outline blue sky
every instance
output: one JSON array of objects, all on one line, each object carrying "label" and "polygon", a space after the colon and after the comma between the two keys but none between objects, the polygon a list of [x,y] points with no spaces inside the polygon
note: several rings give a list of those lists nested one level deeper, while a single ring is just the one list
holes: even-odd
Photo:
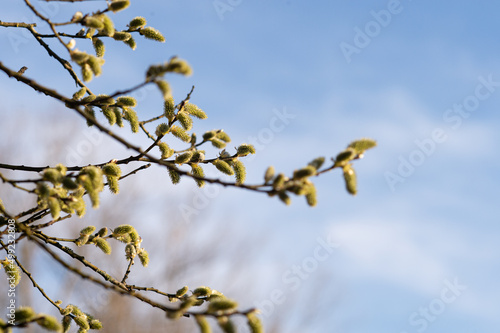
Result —
[{"label": "blue sky", "polygon": [[[165,33],[165,45],[141,40],[134,54],[119,43],[109,43],[103,77],[92,82],[94,89],[105,88],[116,79],[126,88],[141,80],[148,65],[177,55],[190,61],[195,73],[189,78],[171,77],[175,97],[183,98],[193,84],[197,86],[192,100],[206,111],[210,118],[199,126],[224,128],[236,143],[253,141],[261,146],[256,157],[248,163],[249,183],[259,182],[268,164],[289,173],[318,156],[333,157],[352,140],[365,136],[376,139],[380,145],[354,164],[358,174],[359,194],[354,198],[345,193],[339,171],[317,178],[319,206],[309,209],[300,197],[288,208],[272,198],[235,190],[222,191],[212,202],[211,215],[230,214],[241,226],[242,234],[264,232],[277,246],[265,246],[266,252],[257,264],[267,273],[262,293],[247,303],[262,302],[274,289],[291,292],[282,275],[295,265],[318,263],[294,293],[303,294],[318,283],[333,282],[325,290],[336,290],[341,295],[335,307],[322,313],[310,331],[327,332],[331,326],[342,332],[496,332],[500,324],[498,313],[500,294],[497,278],[500,273],[498,189],[498,159],[500,86],[498,2],[490,1],[433,2],[424,0],[347,2],[279,0],[270,1],[222,1],[230,10],[218,13],[213,1],[133,1],[132,7],[115,18],[125,26],[134,11],[147,18],[150,25]],[[39,48],[32,40],[14,48],[5,28],[0,31],[1,61],[15,68],[30,62],[30,51]],[[71,82],[57,67],[37,67],[33,62],[26,73],[47,83]],[[137,110],[145,117],[158,114],[158,94],[148,89]],[[324,262],[314,256],[319,239],[333,239],[339,245]],[[1,21],[16,20],[19,1],[7,0],[2,6]],[[0,78],[0,94],[21,94],[24,89],[13,89],[12,79]],[[268,131],[276,114],[291,114],[279,131]],[[51,108],[46,99],[38,97],[19,103],[27,109],[43,100],[44,108]],[[52,9],[56,21],[67,17],[63,3]],[[355,44],[360,30],[370,39],[361,47]],[[357,48],[357,52],[346,58],[342,42]],[[463,114],[451,111],[455,104],[465,104]],[[306,303],[293,305],[299,312],[314,305]],[[455,281],[465,288],[446,292]],[[430,308],[430,318],[420,314],[421,308]],[[68,94],[75,89],[69,83],[63,90]],[[8,100],[1,112],[12,106]],[[374,17],[385,17],[381,24]]]}]

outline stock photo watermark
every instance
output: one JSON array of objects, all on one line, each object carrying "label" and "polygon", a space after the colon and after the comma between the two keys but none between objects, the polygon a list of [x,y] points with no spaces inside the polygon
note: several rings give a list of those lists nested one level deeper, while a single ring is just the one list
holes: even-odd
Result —
[{"label": "stock photo watermark", "polygon": [[[385,180],[387,184],[392,192],[396,192],[396,185],[403,183],[411,176],[413,175],[418,167],[424,164],[427,159],[435,153],[438,145],[447,141],[449,137],[447,130],[442,127],[436,127],[431,132],[430,137],[414,141],[416,148],[406,155],[399,155],[398,160],[398,165],[395,172],[387,171],[384,174]],[[443,121],[451,130],[455,131],[459,129],[463,123],[464,119],[468,118],[478,109],[482,102],[486,100],[492,96],[500,85],[500,81],[495,81],[492,73],[486,77],[482,76],[478,77],[478,83],[475,88],[473,93],[467,96],[459,103],[455,103],[449,108],[444,111],[442,117]]]},{"label": "stock photo watermark", "polygon": [[339,44],[340,49],[347,63],[351,63],[353,54],[360,54],[364,49],[368,47],[375,38],[380,35],[384,28],[388,27],[391,23],[394,16],[398,15],[404,10],[400,0],[389,0],[387,3],[386,8],[377,11],[373,10],[370,11],[371,20],[366,23],[362,27],[356,26],[353,29],[355,34],[351,42],[346,42],[344,41]]},{"label": "stock photo watermark", "polygon": [[299,263],[293,265],[282,273],[282,281],[284,285],[284,288],[277,288],[271,291],[268,298],[266,299],[254,302],[255,307],[258,308],[264,317],[268,317],[272,315],[277,307],[285,302],[287,297],[287,294],[298,290],[303,283],[315,272],[316,272],[320,264],[330,258],[333,254],[340,246],[340,244],[334,241],[329,234],[326,238],[318,237],[316,240],[316,245],[313,250],[311,255],[306,257]]},{"label": "stock photo watermark", "polygon": [[220,20],[223,21],[226,14],[226,13],[231,12],[237,7],[243,3],[243,0],[213,0],[212,4]]},{"label": "stock photo watermark", "polygon": [[[275,138],[277,134],[285,130],[285,129],[297,115],[288,112],[285,106],[280,110],[276,108],[272,110],[273,116],[270,118],[267,126],[260,129],[256,135],[252,135],[247,138],[247,143],[252,144],[255,148],[257,153],[264,150]],[[192,218],[197,216],[205,209],[209,206],[210,201],[216,198],[220,192],[220,186],[206,186],[200,190],[201,189],[196,188],[193,189],[193,196],[190,204],[183,203],[178,206],[183,220],[185,222],[190,222]],[[246,157],[245,160],[247,163],[252,161],[255,155],[255,154]]]},{"label": "stock photo watermark", "polygon": [[15,274],[17,267],[15,263],[16,251],[16,245],[15,232],[16,234],[15,219],[7,219],[7,250],[6,265],[9,266],[5,268],[7,275],[8,288],[7,292],[8,300],[7,312],[8,324],[14,325],[15,320],[16,302],[16,278]]},{"label": "stock photo watermark", "polygon": [[[459,282],[457,276],[451,281],[447,279],[443,282],[444,285],[438,297],[432,299],[429,303],[424,306],[419,307],[419,309],[410,314],[408,319],[409,325],[413,327],[417,332],[421,333],[427,330],[429,326],[439,318],[451,304],[457,301],[457,300],[468,287],[465,285]],[[409,333],[406,330],[399,333]]]},{"label": "stock photo watermark", "polygon": [[[23,45],[27,44],[33,40],[33,36],[28,30],[24,29],[19,29],[8,33],[7,37],[12,48],[15,53],[19,53]],[[39,2],[37,5],[40,7],[39,12],[44,16],[50,19],[54,17],[59,13],[60,9],[58,3],[50,2]],[[42,19],[33,14],[31,18],[25,17],[22,18],[22,22],[30,23],[34,23],[38,26],[44,23]]]}]

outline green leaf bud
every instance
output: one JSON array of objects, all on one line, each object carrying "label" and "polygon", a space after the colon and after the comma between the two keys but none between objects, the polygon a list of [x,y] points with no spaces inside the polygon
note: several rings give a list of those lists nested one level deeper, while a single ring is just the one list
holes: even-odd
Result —
[{"label": "green leaf bud", "polygon": [[174,126],[171,127],[171,133],[176,137],[185,142],[190,142],[190,135],[182,128],[174,125]]},{"label": "green leaf bud", "polygon": [[180,175],[176,170],[172,168],[168,168],[168,172],[171,180],[173,184],[178,184],[180,181]]},{"label": "green leaf bud", "polygon": [[350,194],[355,195],[357,192],[357,184],[356,175],[354,170],[350,164],[348,164],[343,167],[343,174],[346,185],[346,189]]},{"label": "green leaf bud", "polygon": [[287,205],[290,205],[291,203],[291,198],[286,193],[282,191],[283,192],[279,192],[278,195],[280,200]]},{"label": "green leaf bud", "polygon": [[128,25],[129,29],[131,30],[135,30],[139,28],[141,28],[147,24],[146,19],[143,17],[136,17],[130,21]]},{"label": "green leaf bud", "polygon": [[200,330],[200,333],[211,333],[212,331],[212,330],[208,321],[206,318],[206,316],[199,315],[195,315],[195,320],[197,325]]},{"label": "green leaf bud", "polygon": [[192,74],[192,70],[189,64],[184,60],[175,57],[171,59],[166,68],[166,72],[171,72],[178,73],[183,75],[188,76]]},{"label": "green leaf bud", "polygon": [[81,236],[77,238],[74,242],[78,247],[80,247],[86,244],[88,244],[87,243],[89,239],[89,235],[81,235]]},{"label": "green leaf bud", "polygon": [[40,314],[42,317],[36,320],[37,324],[43,328],[50,331],[60,332],[62,330],[62,326],[59,322],[54,316],[50,316],[45,314]]},{"label": "green leaf bud", "polygon": [[185,286],[180,289],[176,291],[176,296],[179,297],[180,297],[186,294],[189,288],[187,287],[189,286]]},{"label": "green leaf bud", "polygon": [[147,251],[143,249],[140,250],[143,250],[139,252],[138,255],[138,256],[143,267],[147,267],[149,263],[149,255]]},{"label": "green leaf bud", "polygon": [[317,205],[317,194],[316,189],[314,185],[311,185],[307,187],[308,189],[307,193],[305,194],[306,200],[309,206],[313,207]]},{"label": "green leaf bud", "polygon": [[219,317],[217,319],[219,327],[223,330],[224,333],[236,333],[236,328],[233,322],[227,317]]},{"label": "green leaf bud", "polygon": [[84,111],[86,115],[91,119],[86,119],[87,126],[91,127],[93,124],[91,120],[89,120],[92,119],[95,120],[95,110],[90,106],[85,106]]},{"label": "green leaf bud", "polygon": [[213,146],[219,149],[222,149],[226,147],[226,142],[223,141],[218,139],[219,138],[214,138],[210,140]]},{"label": "green leaf bud", "polygon": [[238,304],[234,301],[229,299],[223,299],[219,300],[216,300],[212,302],[209,303],[207,311],[210,313],[213,313],[219,311],[233,310],[233,309],[237,308]]},{"label": "green leaf bud", "polygon": [[72,97],[75,100],[79,100],[84,97],[86,92],[86,88],[81,88],[81,89],[74,93]]},{"label": "green leaf bud", "polygon": [[232,164],[233,169],[235,173],[236,181],[237,184],[243,184],[246,178],[246,170],[244,165],[241,161],[237,160],[234,160]]},{"label": "green leaf bud", "polygon": [[103,22],[99,19],[95,17],[91,16],[87,16],[81,23],[87,27],[96,29],[100,30],[100,29],[104,28],[104,26]]},{"label": "green leaf bud", "polygon": [[275,173],[275,170],[273,166],[269,166],[266,171],[264,177],[265,183],[269,183],[274,177]]},{"label": "green leaf bud", "polygon": [[102,172],[106,175],[110,176],[119,177],[121,176],[121,170],[119,166],[115,163],[108,163],[102,167]]},{"label": "green leaf bud", "polygon": [[70,309],[71,311],[70,313],[76,316],[85,316],[85,315],[77,306],[70,304],[67,307],[67,309]]},{"label": "green leaf bud", "polygon": [[89,321],[89,325],[90,329],[94,330],[98,330],[102,329],[103,325],[102,324],[99,320],[95,319],[93,319]]},{"label": "green leaf bud", "polygon": [[81,66],[82,76],[82,77],[85,82],[87,82],[91,81],[93,77],[93,73],[91,68],[89,64],[87,63],[86,63]]},{"label": "green leaf bud", "polygon": [[203,136],[202,136],[205,141],[207,141],[211,140],[216,137],[217,132],[214,130],[210,130],[212,131],[208,131],[203,134]]},{"label": "green leaf bud", "polygon": [[122,127],[124,126],[123,122],[123,118],[122,113],[119,107],[113,107],[111,108],[115,115],[116,124],[120,127]]},{"label": "green leaf bud", "polygon": [[168,311],[167,314],[167,318],[172,319],[178,319],[183,316],[183,312],[181,311]]},{"label": "green leaf bud", "polygon": [[81,328],[85,330],[89,330],[90,328],[86,315],[82,315],[80,316],[75,316],[73,319],[77,325]]},{"label": "green leaf bud", "polygon": [[62,320],[62,331],[65,333],[69,331],[72,321],[72,317],[68,315],[65,315]]},{"label": "green leaf bud", "polygon": [[316,174],[316,168],[310,165],[307,166],[301,169],[295,170],[293,176],[294,179],[299,179],[306,178],[312,176]]},{"label": "green leaf bud", "polygon": [[247,144],[242,144],[237,148],[237,152],[238,156],[245,156],[249,154],[255,154],[256,151],[253,145]]},{"label": "green leaf bud", "polygon": [[59,201],[60,200],[54,197],[49,197],[47,202],[49,207],[52,218],[55,219],[59,218],[60,213],[61,211],[61,206]]},{"label": "green leaf bud", "polygon": [[[197,164],[191,164],[192,171],[191,169],[191,171],[193,175],[201,177],[205,177],[202,167]],[[205,185],[205,180],[195,179],[195,181],[197,184],[197,186],[201,188],[202,187]]]},{"label": "green leaf bud", "polygon": [[136,99],[130,96],[120,96],[122,97],[118,97],[116,101],[117,105],[122,106],[134,107],[138,104],[137,103]]},{"label": "green leaf bud", "polygon": [[50,189],[48,185],[46,183],[42,182],[38,182],[37,184],[36,193],[42,198],[48,198],[48,197],[50,194]]},{"label": "green leaf bud", "polygon": [[102,72],[101,66],[104,64],[105,60],[102,58],[95,57],[90,55],[86,63],[91,66],[90,67],[93,73],[96,77],[100,75]]},{"label": "green leaf bud", "polygon": [[357,140],[350,143],[348,147],[354,149],[355,153],[358,155],[363,154],[363,152],[376,146],[377,145],[376,141],[373,140],[368,138],[364,138]]},{"label": "green leaf bud", "polygon": [[282,187],[287,179],[287,177],[282,173],[281,173],[274,179],[273,184],[273,188],[276,189]]},{"label": "green leaf bud", "polygon": [[213,162],[212,162],[219,171],[225,174],[229,175],[233,175],[234,173],[233,169],[230,166],[226,161],[220,160],[218,159]]},{"label": "green leaf bud", "polygon": [[100,39],[96,37],[92,37],[92,42],[96,56],[101,58],[104,56],[105,52],[105,47],[104,42]]},{"label": "green leaf bud", "polygon": [[103,94],[99,94],[96,98],[96,101],[94,101],[100,105],[111,105],[116,103],[114,99],[111,97],[107,95]]},{"label": "green leaf bud", "polygon": [[141,28],[138,32],[146,38],[160,42],[165,42],[165,39],[163,35],[157,30],[151,27],[144,27],[146,28]]},{"label": "green leaf bud", "polygon": [[80,231],[80,235],[91,235],[96,229],[96,227],[91,225],[92,226],[89,226],[85,228]]},{"label": "green leaf bud", "polygon": [[107,235],[108,229],[109,228],[104,227],[100,229],[97,233],[99,237],[105,237]]},{"label": "green leaf bud", "polygon": [[21,279],[21,270],[13,261],[5,260],[0,260],[0,262],[4,268],[6,274],[8,279],[9,279],[9,284],[14,284],[14,287],[18,285]]},{"label": "green leaf bud", "polygon": [[206,286],[202,286],[197,288],[191,293],[195,296],[198,297],[203,296],[207,296],[211,294],[211,288],[210,288]]},{"label": "green leaf bud", "polygon": [[173,120],[175,117],[175,107],[173,98],[169,98],[164,101],[164,114],[166,118],[170,121],[174,121]]},{"label": "green leaf bud", "polygon": [[206,113],[199,108],[199,107],[194,104],[190,103],[186,103],[184,106],[184,110],[188,113],[195,117],[199,119],[206,119],[207,117]]},{"label": "green leaf bud", "polygon": [[134,259],[137,254],[136,247],[134,244],[130,243],[126,245],[125,250],[125,255],[128,260],[130,260]]},{"label": "green leaf bud", "polygon": [[30,307],[26,306],[21,306],[23,307],[20,307],[15,310],[14,317],[16,322],[28,321],[36,316],[36,312]]},{"label": "green leaf bud", "polygon": [[256,315],[254,312],[251,312],[246,315],[249,328],[250,328],[251,333],[264,333],[264,329],[263,325],[261,321]]},{"label": "green leaf bud", "polygon": [[313,167],[317,170],[319,170],[323,164],[325,160],[325,158],[323,157],[318,157],[309,163],[308,165]]},{"label": "green leaf bud", "polygon": [[185,112],[179,112],[177,115],[177,119],[184,129],[188,131],[192,129],[193,123],[192,118]]},{"label": "green leaf bud", "polygon": [[104,239],[99,237],[94,240],[95,241],[95,245],[106,254],[111,254],[112,249],[111,248],[110,244]]},{"label": "green leaf bud", "polygon": [[155,133],[157,137],[161,137],[168,133],[170,129],[170,128],[167,123],[162,123],[158,125],[155,131]]},{"label": "green leaf bud", "polygon": [[354,149],[352,148],[348,148],[338,154],[335,159],[335,165],[342,165],[353,159],[356,155],[356,153]]},{"label": "green leaf bud", "polygon": [[71,51],[70,54],[72,61],[80,65],[84,64],[89,59],[90,55],[84,52],[80,51],[76,49],[76,50]]},{"label": "green leaf bud", "polygon": [[174,154],[174,150],[169,147],[167,143],[161,142],[158,145],[159,148],[161,152],[161,159],[166,159],[170,157]]},{"label": "green leaf bud", "polygon": [[60,171],[54,168],[48,168],[43,171],[42,179],[46,181],[48,181],[55,185],[57,185],[61,183],[63,176]]},{"label": "green leaf bud", "polygon": [[104,27],[101,29],[99,29],[101,33],[108,36],[112,36],[114,33],[115,31],[113,22],[107,15],[103,14],[99,17],[101,17]]},{"label": "green leaf bud", "polygon": [[125,41],[129,40],[132,36],[130,33],[123,31],[115,31],[112,38],[118,41]]},{"label": "green leaf bud", "polygon": [[95,100],[97,96],[92,94],[93,95],[89,95],[85,97],[81,100],[81,102],[87,104],[85,103],[90,103],[94,101]]},{"label": "green leaf bud", "polygon": [[130,239],[131,237],[131,242],[140,244],[141,240],[141,239],[137,231],[135,230],[133,230],[133,231],[129,233]]},{"label": "green leaf bud", "polygon": [[71,177],[64,177],[62,180],[62,184],[65,189],[70,190],[74,190],[78,188],[78,184],[76,184]]},{"label": "green leaf bud", "polygon": [[171,90],[170,86],[167,81],[161,80],[156,80],[155,83],[161,92],[163,96],[164,100],[171,98]]},{"label": "green leaf bud", "polygon": [[231,141],[231,140],[228,134],[222,130],[219,130],[216,135],[217,139],[221,140],[227,143]]},{"label": "green leaf bud", "polygon": [[[103,115],[104,115],[108,121],[109,125],[113,126],[116,122],[116,116],[115,109],[117,109],[119,108],[113,107],[102,107]],[[120,111],[118,109],[118,114]],[[120,118],[121,120],[121,115]]]},{"label": "green leaf bud", "polygon": [[129,0],[115,0],[108,4],[108,7],[110,11],[117,12],[123,10],[129,6],[130,4]]},{"label": "green leaf bud", "polygon": [[137,45],[136,44],[135,39],[132,37],[131,37],[127,40],[123,42],[128,45],[132,50],[135,50]]},{"label": "green leaf bud", "polygon": [[81,217],[85,214],[86,208],[85,201],[81,198],[80,198],[73,202],[71,202],[70,207],[74,210],[77,215],[77,216]]},{"label": "green leaf bud", "polygon": [[139,120],[137,114],[134,110],[129,108],[125,108],[124,111],[124,116],[123,118],[128,121],[129,121],[131,128],[131,129],[133,133],[137,133],[139,129]]},{"label": "green leaf bud", "polygon": [[117,227],[113,230],[113,237],[122,235],[127,234],[135,230],[136,229],[132,226],[127,224],[124,224]]},{"label": "green leaf bud", "polygon": [[111,193],[116,194],[120,193],[119,192],[119,186],[118,177],[110,176],[106,176],[108,184],[108,187]]},{"label": "green leaf bud", "polygon": [[193,152],[192,151],[188,151],[188,152],[183,153],[179,155],[175,158],[175,163],[179,164],[183,164],[189,162],[192,156],[193,156]]}]

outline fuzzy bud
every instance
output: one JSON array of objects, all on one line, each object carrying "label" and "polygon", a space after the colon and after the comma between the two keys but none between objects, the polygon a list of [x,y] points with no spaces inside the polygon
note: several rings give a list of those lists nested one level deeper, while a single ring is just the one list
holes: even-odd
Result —
[{"label": "fuzzy bud", "polygon": [[181,288],[182,289],[177,290],[176,295],[178,297],[180,297],[186,294],[189,288],[187,287],[189,286],[185,286]]},{"label": "fuzzy bud", "polygon": [[168,168],[168,172],[171,180],[173,184],[178,184],[180,181],[180,175],[176,170],[172,168]]},{"label": "fuzzy bud", "polygon": [[247,144],[242,144],[237,148],[237,152],[238,156],[245,156],[249,154],[255,154],[256,151],[253,145]]},{"label": "fuzzy bud", "polygon": [[174,150],[169,147],[167,143],[160,142],[158,145],[162,155],[161,154],[161,159],[166,159],[170,157],[174,154]]},{"label": "fuzzy bud", "polygon": [[237,184],[243,184],[246,178],[246,170],[244,165],[241,161],[237,160],[234,160],[232,164],[233,169],[235,173],[236,181]]},{"label": "fuzzy bud", "polygon": [[171,129],[171,133],[176,137],[185,142],[190,142],[191,137],[190,136],[183,128],[173,125]]},{"label": "fuzzy bud", "polygon": [[143,250],[139,252],[138,255],[138,256],[143,267],[147,267],[149,263],[149,255],[147,251],[143,249],[140,250]]},{"label": "fuzzy bud", "polygon": [[206,113],[199,108],[199,107],[194,104],[190,103],[186,103],[184,106],[184,110],[188,113],[195,117],[199,119],[206,119],[207,117]]},{"label": "fuzzy bud", "polygon": [[157,30],[151,27],[147,27],[145,28],[141,28],[138,32],[146,38],[160,42],[165,42],[165,39],[163,35]]},{"label": "fuzzy bud", "polygon": [[110,10],[116,13],[117,12],[126,9],[130,4],[129,0],[117,0],[110,2],[108,6],[109,10]]},{"label": "fuzzy bud", "polygon": [[189,162],[192,156],[193,156],[193,152],[192,151],[188,151],[188,152],[183,153],[179,155],[175,158],[175,163],[179,164],[183,164]]},{"label": "fuzzy bud", "polygon": [[192,119],[187,112],[179,112],[177,115],[177,119],[184,129],[188,131],[192,129],[193,123]]},{"label": "fuzzy bud", "polygon": [[128,25],[129,29],[132,30],[136,30],[146,25],[146,19],[143,17],[136,17],[130,21]]},{"label": "fuzzy bud", "polygon": [[343,174],[346,186],[347,191],[354,196],[357,192],[357,184],[356,175],[354,170],[350,164],[347,164],[347,165],[343,167]]},{"label": "fuzzy bud", "polygon": [[110,245],[105,239],[101,238],[97,238],[93,241],[95,241],[95,245],[106,254],[111,254],[111,252],[112,250]]},{"label": "fuzzy bud", "polygon": [[219,159],[212,162],[219,171],[225,174],[229,175],[233,175],[234,173],[233,169],[230,166],[226,161],[220,160]]}]

